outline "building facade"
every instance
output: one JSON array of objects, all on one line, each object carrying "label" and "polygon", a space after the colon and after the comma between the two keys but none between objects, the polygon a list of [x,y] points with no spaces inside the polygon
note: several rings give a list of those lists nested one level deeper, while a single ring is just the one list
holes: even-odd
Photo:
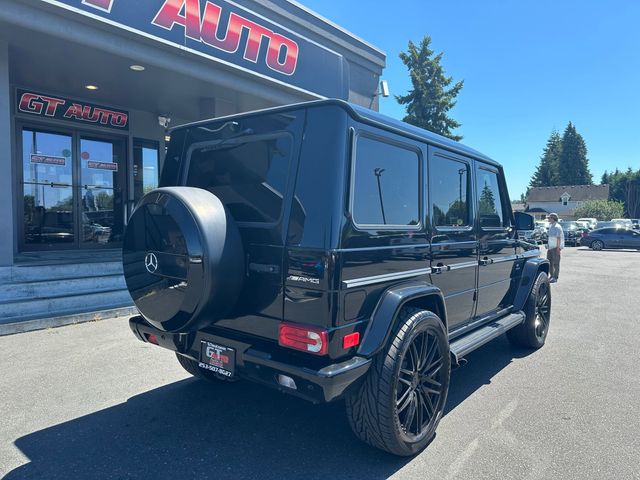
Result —
[{"label": "building facade", "polygon": [[[126,222],[138,199],[157,184],[165,150],[168,127],[197,120],[319,98],[339,98],[377,110],[378,86],[386,54],[294,1],[285,0],[248,0],[237,2],[221,0],[0,0],[0,222],[0,282],[15,284],[38,276],[24,267],[39,267],[42,278],[76,280],[69,265],[106,261],[115,264],[106,270],[118,276],[119,251]],[[0,300],[0,323],[43,315],[42,310],[12,308],[18,295]],[[45,313],[64,314],[78,308],[66,305]],[[67,276],[56,277],[47,266],[54,265]],[[115,304],[127,303],[127,297],[121,292]],[[93,309],[114,304],[96,302]],[[62,291],[55,299],[69,297]]]},{"label": "building facade", "polygon": [[607,200],[609,197],[609,185],[580,185],[578,186],[532,187],[529,192],[527,200],[527,207],[526,212],[532,214],[536,219],[541,220],[546,219],[549,213],[557,213],[562,220],[575,220],[575,210],[584,202],[590,200]]}]

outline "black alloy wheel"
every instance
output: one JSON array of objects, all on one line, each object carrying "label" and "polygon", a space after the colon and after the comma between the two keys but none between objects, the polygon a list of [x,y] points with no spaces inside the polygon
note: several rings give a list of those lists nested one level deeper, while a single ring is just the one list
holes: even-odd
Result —
[{"label": "black alloy wheel", "polygon": [[550,323],[550,298],[549,283],[544,282],[540,282],[536,296],[535,313],[535,335],[540,342],[544,343]]},{"label": "black alloy wheel", "polygon": [[437,412],[436,408],[443,393],[443,369],[444,365],[442,354],[439,350],[438,340],[433,332],[425,331],[413,338],[406,352],[398,374],[396,389],[396,411],[402,428],[409,441],[418,441],[428,431],[427,426],[434,418]]},{"label": "black alloy wheel", "polygon": [[507,336],[510,342],[516,345],[537,349],[542,347],[545,343],[549,331],[551,315],[551,292],[549,279],[546,273],[542,270],[538,275],[523,309],[525,315],[525,319],[523,323],[507,331]]},{"label": "black alloy wheel", "polygon": [[451,366],[448,338],[443,321],[432,312],[413,308],[404,308],[399,315],[388,347],[376,356],[363,384],[346,398],[347,415],[352,429],[359,438],[372,446],[400,456],[410,456],[424,449],[434,437],[436,428],[443,414],[449,385]]},{"label": "black alloy wheel", "polygon": [[591,244],[591,248],[596,251],[599,251],[603,249],[604,247],[604,243],[600,240],[594,240]]}]

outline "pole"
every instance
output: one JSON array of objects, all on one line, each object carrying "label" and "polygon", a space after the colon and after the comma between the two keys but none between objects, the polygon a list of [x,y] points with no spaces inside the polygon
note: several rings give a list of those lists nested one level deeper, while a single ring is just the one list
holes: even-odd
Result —
[{"label": "pole", "polygon": [[374,173],[377,179],[377,183],[380,203],[383,222],[386,226],[386,218],[385,214],[383,201],[381,187],[381,176],[385,169],[379,168],[375,168]]}]

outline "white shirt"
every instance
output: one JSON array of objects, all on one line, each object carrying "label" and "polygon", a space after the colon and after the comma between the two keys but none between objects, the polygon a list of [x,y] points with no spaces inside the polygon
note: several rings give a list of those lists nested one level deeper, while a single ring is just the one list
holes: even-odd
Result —
[{"label": "white shirt", "polygon": [[555,222],[557,223],[550,225],[548,232],[548,249],[555,249],[559,246],[562,250],[564,247],[564,235],[563,230],[559,223]]}]

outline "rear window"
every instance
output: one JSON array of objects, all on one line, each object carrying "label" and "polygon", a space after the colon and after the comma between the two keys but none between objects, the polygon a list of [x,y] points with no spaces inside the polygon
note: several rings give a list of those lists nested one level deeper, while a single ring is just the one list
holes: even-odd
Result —
[{"label": "rear window", "polygon": [[269,224],[278,222],[281,216],[288,176],[292,145],[292,136],[283,132],[265,135],[257,135],[198,143],[191,146],[187,155],[187,169],[186,185],[205,189],[215,194],[228,209],[238,223],[262,223]]}]

